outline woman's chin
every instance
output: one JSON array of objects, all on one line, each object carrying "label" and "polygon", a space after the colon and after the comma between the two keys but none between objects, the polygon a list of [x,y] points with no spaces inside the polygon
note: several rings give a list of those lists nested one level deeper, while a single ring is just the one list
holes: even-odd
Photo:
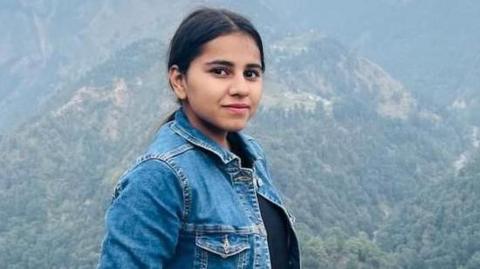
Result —
[{"label": "woman's chin", "polygon": [[246,126],[246,122],[239,122],[237,123],[233,123],[227,124],[222,128],[228,132],[238,132],[245,128]]}]

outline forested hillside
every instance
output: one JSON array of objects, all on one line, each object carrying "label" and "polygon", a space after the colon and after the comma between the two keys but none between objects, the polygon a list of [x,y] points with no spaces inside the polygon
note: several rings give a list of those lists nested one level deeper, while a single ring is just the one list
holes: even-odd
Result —
[{"label": "forested hillside", "polygon": [[[300,19],[302,31],[281,31],[281,25],[288,25],[296,9],[284,10],[283,0],[276,6],[265,0],[258,6],[226,1],[211,1],[252,15],[260,25],[266,41],[267,70],[262,104],[256,117],[245,131],[258,139],[266,151],[273,178],[296,218],[296,227],[301,240],[303,268],[358,269],[362,268],[467,269],[480,268],[479,206],[480,192],[480,113],[479,66],[469,61],[462,79],[447,77],[448,83],[430,87],[443,90],[437,96],[426,89],[413,88],[426,82],[403,80],[408,73],[401,73],[406,64],[392,70],[399,76],[386,71],[392,67],[385,55],[365,53],[380,58],[381,63],[361,54],[369,40],[355,50],[317,29],[311,29],[311,18]],[[32,3],[10,1],[0,4],[0,12],[33,27],[39,38],[33,43],[16,47],[12,45],[22,39],[13,31],[6,31],[8,57],[0,58],[0,118],[0,186],[0,268],[92,268],[96,264],[103,232],[103,217],[118,177],[146,147],[159,124],[175,107],[174,98],[165,80],[165,61],[167,38],[173,26],[170,20],[178,21],[189,5],[186,1],[179,1],[173,6],[182,12],[176,16],[167,10],[168,3],[143,1],[138,6],[130,2],[105,1],[101,4],[77,2],[78,13],[72,12],[64,2],[51,0]],[[382,1],[383,5],[409,10],[416,5],[429,5],[432,1]],[[455,79],[459,82],[451,92],[445,89]],[[432,84],[441,71],[432,67]],[[24,29],[22,24],[9,23],[11,29]],[[129,12],[146,15],[136,21]],[[80,38],[61,34],[78,31]],[[414,69],[421,72],[428,61],[423,58],[422,66]],[[394,51],[410,51],[404,48],[389,48]],[[20,104],[28,104],[24,115]],[[362,10],[368,8],[359,4],[352,5]]]},{"label": "forested hillside", "polygon": [[397,253],[399,258],[398,263],[403,268],[480,268],[480,206],[478,202],[480,198],[480,155],[478,151],[476,155],[465,168],[461,170],[458,176],[450,177],[430,188],[420,192],[415,199],[407,202],[398,210],[381,231],[378,236],[379,245],[387,251]]},{"label": "forested hillside", "polygon": [[93,268],[97,260],[103,225],[104,211],[110,200],[113,186],[121,173],[136,156],[141,153],[162,116],[168,111],[169,92],[159,90],[159,86],[165,84],[160,75],[162,61],[155,60],[164,48],[159,42],[144,40],[130,46],[99,66],[52,101],[51,110],[23,125],[14,134],[3,139],[0,144],[0,158],[2,165],[0,172],[0,207],[3,220],[0,224],[0,263],[10,268]]}]

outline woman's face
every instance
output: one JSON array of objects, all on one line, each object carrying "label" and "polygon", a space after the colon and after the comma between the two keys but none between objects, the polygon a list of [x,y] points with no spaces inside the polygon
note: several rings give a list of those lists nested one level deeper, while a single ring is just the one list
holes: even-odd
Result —
[{"label": "woman's face", "polygon": [[218,137],[224,136],[226,132],[232,132],[242,130],[246,125],[248,120],[254,115],[261,98],[263,79],[260,52],[255,42],[249,35],[237,32],[218,37],[204,44],[201,52],[191,63],[185,75],[175,70],[170,69],[170,80],[178,98],[182,100],[184,109],[192,125],[209,136]]}]

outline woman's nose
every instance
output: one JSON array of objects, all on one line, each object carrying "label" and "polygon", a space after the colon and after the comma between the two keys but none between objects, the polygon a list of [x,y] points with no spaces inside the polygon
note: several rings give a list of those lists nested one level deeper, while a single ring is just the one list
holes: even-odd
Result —
[{"label": "woman's nose", "polygon": [[243,75],[235,76],[234,79],[233,79],[229,89],[229,94],[232,95],[242,95],[240,96],[248,95],[249,91],[249,87],[248,82],[244,76]]}]

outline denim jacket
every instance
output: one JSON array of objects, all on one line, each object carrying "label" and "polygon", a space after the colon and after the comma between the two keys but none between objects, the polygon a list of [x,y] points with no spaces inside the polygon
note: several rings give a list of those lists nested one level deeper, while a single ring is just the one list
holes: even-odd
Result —
[{"label": "denim jacket", "polygon": [[106,233],[102,245],[101,255],[98,268],[174,268],[178,269],[199,268],[232,268],[271,268],[265,227],[262,220],[256,193],[262,196],[281,208],[288,218],[291,232],[289,258],[289,268],[300,268],[299,248],[297,238],[293,229],[293,219],[286,210],[278,191],[272,184],[270,176],[262,150],[252,138],[239,133],[232,133],[233,137],[246,151],[253,163],[252,168],[241,167],[239,157],[222,147],[190,125],[183,111],[179,109],[175,114],[175,119],[161,127],[144,155],[138,158],[136,163],[122,175],[116,186],[111,204],[106,215]]}]

